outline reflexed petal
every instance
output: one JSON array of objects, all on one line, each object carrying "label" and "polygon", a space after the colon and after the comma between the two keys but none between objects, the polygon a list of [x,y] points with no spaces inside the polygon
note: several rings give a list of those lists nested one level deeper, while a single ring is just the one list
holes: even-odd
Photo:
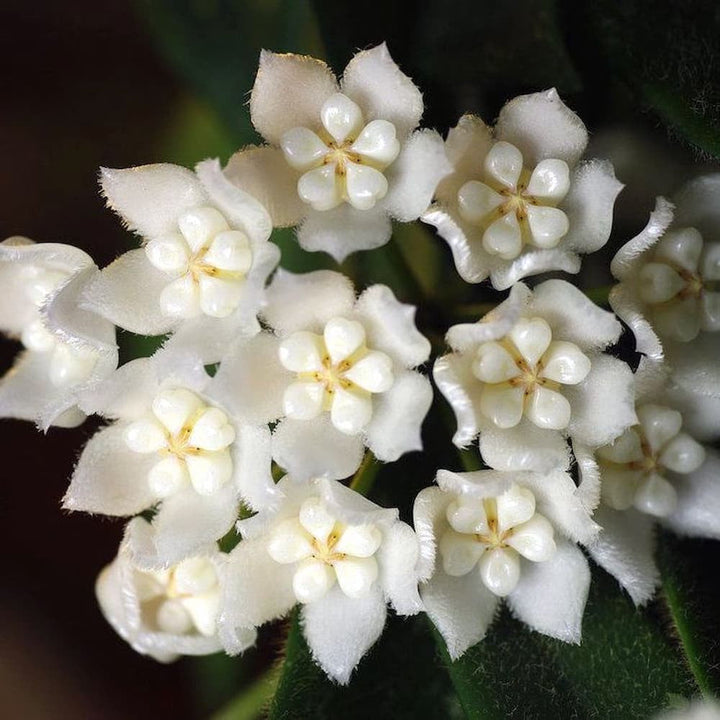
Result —
[{"label": "reflexed petal", "polygon": [[521,525],[514,528],[512,533],[505,542],[524,557],[534,562],[542,562],[548,560],[555,552],[554,530],[549,521],[543,515],[535,514],[531,519]]},{"label": "reflexed petal", "polygon": [[323,543],[327,542],[328,537],[336,524],[336,518],[331,515],[328,511],[325,503],[320,497],[310,497],[302,503],[299,513],[299,521],[304,529],[316,539]]},{"label": "reflexed petal", "polygon": [[372,399],[366,395],[344,390],[338,387],[334,392],[331,410],[331,420],[334,427],[344,434],[355,435],[363,431],[372,418]]},{"label": "reflexed petal", "polygon": [[187,441],[188,445],[208,451],[219,451],[231,445],[235,438],[235,430],[229,422],[227,415],[220,408],[208,407],[194,423]]},{"label": "reflexed petal", "polygon": [[485,170],[492,178],[497,183],[503,186],[514,190],[516,187],[523,168],[523,158],[521,152],[513,145],[507,142],[499,141],[494,144],[486,156],[484,163]]},{"label": "reflexed petal", "polygon": [[525,414],[533,423],[539,427],[554,430],[562,430],[568,426],[571,416],[571,406],[567,399],[560,393],[544,387],[536,387],[525,406]]},{"label": "reflexed petal", "polygon": [[248,237],[242,232],[237,230],[229,230],[217,234],[211,243],[209,248],[202,258],[203,262],[219,269],[246,274],[252,266],[253,257]]},{"label": "reflexed petal", "polygon": [[400,521],[396,521],[383,530],[383,539],[375,556],[378,562],[380,575],[378,581],[387,599],[398,615],[414,615],[423,609],[418,590],[420,554],[420,545],[418,537],[409,525]]},{"label": "reflexed petal", "polygon": [[570,187],[569,168],[565,161],[554,159],[545,159],[540,162],[533,171],[526,189],[527,194],[547,201],[551,201],[556,205],[565,197]]},{"label": "reflexed petal", "polygon": [[693,472],[699,468],[705,460],[706,454],[703,446],[685,433],[679,433],[664,447],[659,457],[660,463],[671,470],[683,474],[687,474]]},{"label": "reflexed petal", "polygon": [[245,286],[243,280],[216,278],[202,272],[199,278],[199,302],[201,310],[210,317],[223,318],[232,314],[238,307],[242,300]]},{"label": "reflexed petal", "polygon": [[674,487],[661,475],[653,472],[648,478],[640,483],[634,499],[634,506],[642,512],[658,517],[667,517],[673,512],[677,505],[677,494]]},{"label": "reflexed petal", "polygon": [[652,404],[643,404],[636,409],[639,421],[642,427],[642,431],[652,450],[656,453],[660,451],[668,441],[676,436],[680,431],[682,424],[682,415],[677,411],[664,406]]},{"label": "reflexed petal", "polygon": [[502,259],[509,260],[513,259],[520,254],[522,247],[522,239],[520,227],[515,213],[509,212],[493,222],[484,232],[482,241],[483,247],[487,252],[493,255],[499,255]]},{"label": "reflexed petal", "polygon": [[218,234],[229,229],[227,221],[223,215],[217,209],[208,206],[196,208],[188,211],[179,217],[178,225],[182,234],[191,250],[195,253],[208,246],[214,237]]},{"label": "reflexed petal", "polygon": [[177,435],[194,414],[204,407],[204,402],[194,393],[184,388],[174,388],[161,391],[154,399],[152,403],[152,411],[159,421],[163,424],[170,434]]},{"label": "reflexed petal", "polygon": [[188,246],[180,235],[171,235],[153,239],[145,246],[145,252],[152,265],[163,272],[175,275],[181,275],[187,272],[189,256]]},{"label": "reflexed petal", "polygon": [[642,472],[638,470],[631,470],[626,467],[615,467],[601,464],[602,487],[601,491],[603,501],[612,508],[619,510],[626,510],[633,505],[636,493],[642,479]]},{"label": "reflexed petal", "polygon": [[504,202],[504,197],[485,184],[479,181],[471,180],[463,185],[459,190],[457,195],[458,207],[461,217],[468,222],[474,224],[481,224],[488,214]]},{"label": "reflexed petal", "polygon": [[232,460],[228,450],[221,451],[198,455],[186,455],[185,460],[193,488],[199,495],[212,495],[222,486],[229,481],[232,476],[233,470]]},{"label": "reflexed petal", "polygon": [[167,443],[167,439],[165,430],[159,423],[152,419],[142,419],[131,423],[124,429],[124,437],[128,447],[135,452],[140,453],[153,453],[165,447]]},{"label": "reflexed petal", "polygon": [[152,467],[147,476],[147,482],[149,487],[154,495],[159,498],[166,498],[178,492],[188,484],[190,479],[186,463],[174,456],[163,458]]},{"label": "reflexed petal", "polygon": [[512,387],[505,384],[498,385],[484,385],[481,390],[480,401],[480,411],[497,426],[504,429],[515,427],[521,420],[523,413],[524,387]]},{"label": "reflexed petal", "polygon": [[516,551],[508,548],[495,548],[486,552],[479,561],[479,570],[483,584],[497,596],[504,597],[511,593],[517,585],[520,577],[520,560]]},{"label": "reflexed petal", "polygon": [[461,576],[471,572],[487,549],[486,545],[478,541],[474,535],[456,532],[450,528],[439,539],[438,547],[442,562],[442,566],[445,573],[454,577]]},{"label": "reflexed petal", "polygon": [[374,207],[377,201],[386,196],[388,188],[388,183],[383,173],[367,165],[360,165],[349,161],[345,166],[346,176],[346,189],[348,202],[358,210],[368,210]]},{"label": "reflexed petal", "polygon": [[369,158],[378,169],[382,169],[394,161],[400,152],[400,145],[397,139],[395,127],[389,121],[379,119],[371,122],[365,126],[349,150],[359,154],[365,159]]},{"label": "reflexed petal", "polygon": [[686,283],[680,276],[675,269],[664,263],[651,262],[643,265],[638,274],[638,294],[643,301],[650,304],[658,304],[672,299],[685,287]]},{"label": "reflexed petal", "polygon": [[312,206],[315,210],[322,211],[330,210],[342,202],[342,195],[338,183],[335,163],[330,163],[309,171],[302,175],[298,181],[297,190],[301,199]]},{"label": "reflexed petal", "polygon": [[323,401],[325,393],[325,385],[315,382],[294,382],[286,388],[283,398],[283,405],[285,414],[289,417],[299,420],[307,420],[317,417],[322,411]]},{"label": "reflexed petal", "polygon": [[720,292],[712,292],[704,289],[701,297],[702,313],[702,329],[708,332],[716,332],[720,330]]},{"label": "reflexed petal", "polygon": [[656,246],[655,257],[659,260],[665,260],[692,273],[697,272],[703,247],[703,238],[695,228],[683,228],[675,230],[670,230],[660,239]]},{"label": "reflexed petal", "polygon": [[346,596],[353,598],[359,598],[366,597],[378,576],[378,564],[374,557],[363,557],[361,558],[350,558],[335,562],[333,566],[336,574],[338,583]]},{"label": "reflexed petal", "polygon": [[472,366],[473,375],[483,382],[492,384],[500,383],[520,375],[520,371],[511,354],[499,343],[492,341],[479,345]]},{"label": "reflexed petal", "polygon": [[526,204],[525,209],[533,244],[541,248],[553,248],[559,243],[560,239],[567,234],[569,227],[568,217],[563,211],[553,207],[537,206]]},{"label": "reflexed petal", "polygon": [[525,523],[531,519],[535,513],[536,502],[533,493],[528,489],[517,485],[513,485],[504,493],[496,498],[498,527],[498,532],[502,533],[518,525]]},{"label": "reflexed petal", "polygon": [[311,556],[314,548],[305,530],[297,518],[290,518],[276,525],[270,532],[270,537],[267,543],[267,550],[270,557],[278,563],[287,564],[297,562]]},{"label": "reflexed petal", "polygon": [[394,381],[392,360],[386,354],[376,351],[371,351],[353,365],[348,371],[344,373],[344,377],[348,379],[365,390],[372,393],[380,393],[389,390]]},{"label": "reflexed petal", "polygon": [[449,503],[446,509],[446,517],[451,527],[459,533],[465,533],[469,534],[480,533],[487,533],[489,530],[486,513],[483,502],[476,498],[468,498],[460,496],[456,499]]},{"label": "reflexed petal", "polygon": [[347,554],[361,558],[368,558],[376,553],[382,541],[382,533],[375,526],[369,525],[350,525],[345,528],[340,537],[333,548],[335,552]]},{"label": "reflexed petal", "polygon": [[188,319],[196,316],[201,312],[199,288],[191,274],[187,274],[167,285],[162,291],[159,298],[160,308],[163,314],[170,318]]},{"label": "reflexed petal", "polygon": [[698,306],[698,299],[694,297],[689,297],[681,300],[677,299],[672,302],[653,308],[652,317],[652,323],[660,336],[683,342],[688,342],[696,338],[700,330],[701,318],[700,308]]},{"label": "reflexed petal", "polygon": [[338,144],[342,144],[348,137],[356,137],[363,126],[363,119],[362,112],[358,105],[345,95],[337,93],[328,98],[322,106],[320,113],[322,124]]},{"label": "reflexed petal", "polygon": [[285,368],[296,373],[317,371],[322,369],[322,359],[325,349],[322,337],[314,333],[303,331],[299,331],[283,339],[280,343],[278,350],[278,354],[280,361]]},{"label": "reflexed petal", "polygon": [[589,359],[576,345],[563,341],[552,341],[542,358],[542,377],[567,385],[573,385],[582,382],[591,370],[591,363]]},{"label": "reflexed petal", "polygon": [[323,561],[312,558],[308,558],[298,565],[293,578],[293,590],[298,601],[304,604],[315,602],[326,595],[335,582],[336,575],[332,568]]},{"label": "reflexed petal", "polygon": [[339,317],[330,320],[326,325],[323,334],[325,345],[333,364],[337,364],[349,357],[364,344],[366,335],[363,325],[359,322]]},{"label": "reflexed petal", "polygon": [[320,164],[329,150],[328,146],[320,139],[316,133],[305,127],[294,127],[283,134],[280,144],[285,158],[292,167],[300,171],[305,171]]},{"label": "reflexed petal", "polygon": [[507,334],[528,364],[534,367],[549,347],[552,337],[552,331],[546,320],[540,317],[520,318]]}]

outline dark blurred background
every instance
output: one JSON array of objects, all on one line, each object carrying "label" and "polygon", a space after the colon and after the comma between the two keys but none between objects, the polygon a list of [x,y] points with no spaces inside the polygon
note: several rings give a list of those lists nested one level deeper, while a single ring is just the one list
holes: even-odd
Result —
[{"label": "dark blurred background", "polygon": [[[235,148],[254,140],[245,104],[260,47],[324,55],[340,70],[354,49],[388,39],[391,53],[426,92],[426,123],[445,132],[462,111],[474,110],[491,120],[508,97],[555,85],[593,130],[596,152],[614,157],[619,177],[633,186],[621,196],[611,250],[640,228],[657,192],[671,193],[685,177],[701,168],[718,141],[699,132],[677,133],[675,105],[648,107],[653,89],[628,82],[622,70],[633,65],[632,43],[613,59],[615,26],[604,24],[606,35],[576,34],[573,29],[593,26],[593,4],[528,0],[504,9],[493,3],[404,2],[385,6],[377,16],[371,7],[347,8],[341,3],[276,0],[145,2],[75,0],[71,3],[4,0],[0,8],[0,238],[19,233],[36,240],[76,244],[103,266],[134,242],[98,196],[96,178],[99,166],[122,167],[164,161],[191,165],[208,155],[226,159]],[[79,450],[97,426],[92,421],[77,430],[53,429],[43,438],[30,423],[1,420],[3,473],[0,525],[3,567],[0,595],[0,718],[37,718],[201,718],[227,700],[240,678],[252,676],[262,659],[252,653],[241,663],[215,658],[185,660],[167,667],[143,658],[126,646],[103,620],[94,600],[93,583],[100,568],[114,557],[122,532],[122,522],[61,512],[60,503]],[[8,369],[19,346],[5,339],[0,346],[0,370]],[[656,37],[657,56],[669,55],[669,68],[675,67],[670,40]],[[717,88],[711,86],[695,98],[711,108]],[[636,2],[639,17],[652,6]],[[642,68],[653,74],[658,68],[646,62]]]}]

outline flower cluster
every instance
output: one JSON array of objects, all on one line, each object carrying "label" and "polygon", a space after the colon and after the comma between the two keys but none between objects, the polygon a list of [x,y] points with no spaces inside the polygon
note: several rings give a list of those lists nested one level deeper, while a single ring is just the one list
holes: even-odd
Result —
[{"label": "flower cluster", "polygon": [[[141,243],[101,271],[78,249],[13,237],[0,244],[0,273],[4,280],[0,325],[26,348],[0,384],[0,414],[34,421],[41,427],[75,425],[92,413],[107,421],[84,446],[63,503],[66,509],[129,518],[117,557],[99,576],[96,595],[109,622],[137,651],[167,662],[183,654],[240,653],[255,641],[256,629],[297,607],[313,658],[333,680],[344,684],[384,628],[388,605],[401,616],[427,612],[455,659],[484,637],[503,599],[517,618],[545,635],[578,644],[591,575],[582,547],[641,604],[651,599],[659,580],[652,553],[656,521],[681,534],[720,538],[720,456],[702,444],[720,436],[720,384],[712,352],[720,329],[719,177],[705,177],[688,186],[672,204],[661,198],[646,228],[618,252],[611,267],[620,284],[611,292],[611,306],[635,334],[642,360],[636,373],[619,355],[622,322],[565,279],[546,279],[529,287],[520,280],[549,271],[578,273],[582,255],[600,249],[610,237],[614,201],[622,187],[607,161],[582,160],[588,132],[554,90],[516,98],[505,105],[494,128],[465,114],[444,140],[434,129],[419,129],[423,97],[382,45],[356,54],[339,81],[319,59],[263,52],[250,103],[251,120],[268,145],[240,149],[223,169],[217,160],[202,161],[194,171],[168,164],[101,171],[101,193]],[[474,322],[443,326],[449,351],[436,353],[431,374],[455,416],[454,444],[462,449],[475,442],[485,469],[463,472],[433,467],[414,503],[413,527],[360,494],[369,467],[423,449],[422,425],[434,399],[426,369],[432,345],[416,324],[415,309],[381,283],[358,289],[347,275],[327,269],[295,275],[282,267],[272,228],[294,225],[302,249],[329,253],[335,260],[388,243],[392,221],[429,223],[449,245],[461,280],[510,291],[505,299]],[[166,338],[157,353],[118,365],[114,328]]]}]

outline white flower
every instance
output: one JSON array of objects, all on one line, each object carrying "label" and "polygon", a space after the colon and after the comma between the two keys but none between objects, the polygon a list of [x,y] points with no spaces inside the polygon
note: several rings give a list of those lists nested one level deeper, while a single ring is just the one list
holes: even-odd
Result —
[{"label": "white flower", "polygon": [[79,302],[82,293],[98,272],[91,258],[80,249],[66,245],[50,243],[37,244],[24,237],[12,237],[0,243],[0,279],[4,293],[0,305],[0,330],[20,340],[25,348],[12,369],[0,381],[0,416],[32,420],[45,430],[51,425],[71,427],[82,423],[87,416],[77,407],[79,395],[95,385],[115,369],[118,358],[113,325],[99,316],[80,307]]},{"label": "white flower", "polygon": [[129,643],[137,652],[148,655],[161,662],[170,662],[182,655],[204,655],[223,650],[234,655],[255,643],[256,632],[253,628],[237,629],[230,637],[223,634],[220,620],[222,589],[227,556],[222,555],[215,546],[198,549],[198,553],[168,567],[149,567],[138,564],[131,551],[130,535],[152,532],[147,522],[139,517],[129,523],[125,537],[115,560],[100,573],[96,585],[96,594],[103,614],[119,635]]},{"label": "white flower", "polygon": [[109,204],[133,230],[143,237],[143,248],[127,252],[102,271],[86,294],[86,303],[121,327],[147,336],[175,332],[170,343],[201,352],[206,362],[216,362],[220,359],[228,342],[240,334],[253,334],[258,331],[257,313],[262,304],[265,282],[279,260],[279,249],[268,241],[272,228],[268,213],[255,198],[229,183],[225,178],[217,161],[205,160],[198,165],[195,172],[168,163],[121,170],[102,169],[101,186]]},{"label": "white flower", "polygon": [[302,603],[301,615],[304,634],[315,660],[331,678],[342,684],[347,683],[354,668],[380,635],[385,623],[387,601],[399,615],[415,614],[422,608],[417,589],[418,540],[411,528],[397,519],[397,510],[381,508],[338,482],[325,479],[298,481],[286,475],[277,486],[283,497],[277,508],[265,511],[237,524],[243,539],[230,554],[225,599],[224,621],[228,628],[256,626],[287,614],[296,603]]},{"label": "white flower", "polygon": [[565,435],[580,444],[595,447],[609,443],[636,420],[632,405],[632,373],[626,364],[600,351],[618,339],[622,328],[612,314],[597,307],[578,289],[561,280],[548,280],[531,291],[522,283],[514,285],[509,298],[478,322],[450,327],[446,339],[454,352],[439,358],[434,367],[435,381],[455,412],[458,427],[452,441],[459,447],[467,446],[479,432],[481,452],[487,463],[499,469],[541,471],[569,466],[569,455]]},{"label": "white flower", "polygon": [[449,133],[446,142],[446,151],[454,171],[441,181],[436,192],[437,201],[421,218],[434,226],[450,246],[458,272],[466,282],[477,283],[490,276],[494,288],[505,290],[524,277],[552,270],[576,273],[580,270],[579,253],[595,252],[606,243],[610,235],[614,202],[623,185],[616,180],[611,163],[597,159],[578,164],[587,143],[587,131],[578,117],[565,106],[554,90],[518,97],[504,105],[493,131],[475,116],[465,115]]},{"label": "white flower", "polygon": [[412,450],[421,449],[420,427],[433,398],[429,380],[413,370],[430,356],[430,344],[414,327],[414,307],[399,303],[389,288],[379,285],[369,287],[356,299],[352,284],[343,274],[324,270],[297,276],[279,269],[269,287],[263,317],[275,334],[263,332],[253,338],[239,342],[225,358],[215,378],[235,415],[252,423],[266,423],[280,419],[273,431],[273,458],[295,477],[327,476],[338,479],[350,476],[359,466],[365,445],[382,461],[392,461]]},{"label": "white flower", "polygon": [[450,170],[440,136],[435,131],[416,129],[423,111],[422,96],[414,83],[399,70],[384,44],[356,54],[347,66],[340,83],[322,61],[302,56],[263,51],[250,103],[253,125],[272,147],[245,148],[232,157],[225,172],[231,180],[263,201],[277,226],[299,225],[297,238],[304,249],[325,251],[341,262],[349,253],[379,247],[387,242],[391,234],[391,217],[404,223],[418,218],[430,203],[438,181]]},{"label": "white flower", "polygon": [[436,479],[439,487],[426,488],[417,495],[414,508],[414,523],[421,545],[421,595],[426,611],[446,641],[451,658],[456,659],[483,637],[495,614],[501,597],[505,598],[514,614],[537,631],[568,642],[579,643],[581,622],[590,580],[589,568],[583,554],[573,543],[590,541],[599,529],[584,506],[569,475],[560,471],[548,473],[481,471],[469,473],[455,473],[440,469]]},{"label": "white flower", "polygon": [[638,351],[657,361],[665,359],[672,370],[674,381],[691,391],[720,397],[720,372],[714,359],[720,350],[720,305],[720,243],[716,242],[720,221],[715,210],[720,197],[720,174],[702,176],[687,184],[675,198],[676,208],[663,198],[657,198],[656,205],[645,228],[618,251],[611,264],[612,273],[620,282],[611,292],[610,301],[614,310],[632,329],[637,339]]},{"label": "white flower", "polygon": [[682,707],[673,707],[653,716],[652,720],[720,720],[720,706],[714,699],[695,699],[689,702],[684,702]]},{"label": "white flower", "polygon": [[228,411],[198,358],[162,351],[151,358],[138,359],[121,367],[100,389],[84,399],[84,407],[116,422],[99,430],[87,444],[79,460],[64,502],[64,508],[115,516],[133,515],[159,505],[152,521],[153,535],[136,535],[129,531],[128,539],[137,557],[147,564],[174,562],[206,544],[219,539],[233,527],[241,499],[255,509],[273,502],[275,493],[270,472],[270,438],[268,429],[240,424]]},{"label": "white flower", "polygon": [[[680,535],[720,539],[720,484],[716,481],[720,473],[720,457],[714,450],[704,447],[684,430],[683,416],[676,408],[666,385],[666,373],[649,360],[643,360],[637,372],[638,388],[636,403],[638,421],[611,444],[597,449],[594,455],[579,459],[581,478],[585,486],[599,484],[602,503],[594,515],[604,531],[587,547],[596,562],[616,577],[637,604],[643,604],[651,598],[659,582],[659,574],[654,559],[654,522],[659,522]],[[709,429],[716,433],[717,420],[712,418]]]}]

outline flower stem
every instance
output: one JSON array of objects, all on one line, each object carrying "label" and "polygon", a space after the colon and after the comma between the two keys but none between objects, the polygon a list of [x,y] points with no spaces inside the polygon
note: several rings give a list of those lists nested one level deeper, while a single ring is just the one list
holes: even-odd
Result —
[{"label": "flower stem", "polygon": [[584,292],[588,298],[598,305],[605,306],[609,306],[609,295],[614,285],[605,285],[607,286],[602,286],[585,290]]},{"label": "flower stem", "polygon": [[283,666],[283,662],[276,662],[249,686],[211,717],[211,720],[253,720],[259,718],[273,696],[279,681]]},{"label": "flower stem", "polygon": [[377,474],[380,468],[380,463],[376,460],[371,452],[367,451],[360,466],[351,480],[349,487],[362,495],[367,496],[373,487]]}]

